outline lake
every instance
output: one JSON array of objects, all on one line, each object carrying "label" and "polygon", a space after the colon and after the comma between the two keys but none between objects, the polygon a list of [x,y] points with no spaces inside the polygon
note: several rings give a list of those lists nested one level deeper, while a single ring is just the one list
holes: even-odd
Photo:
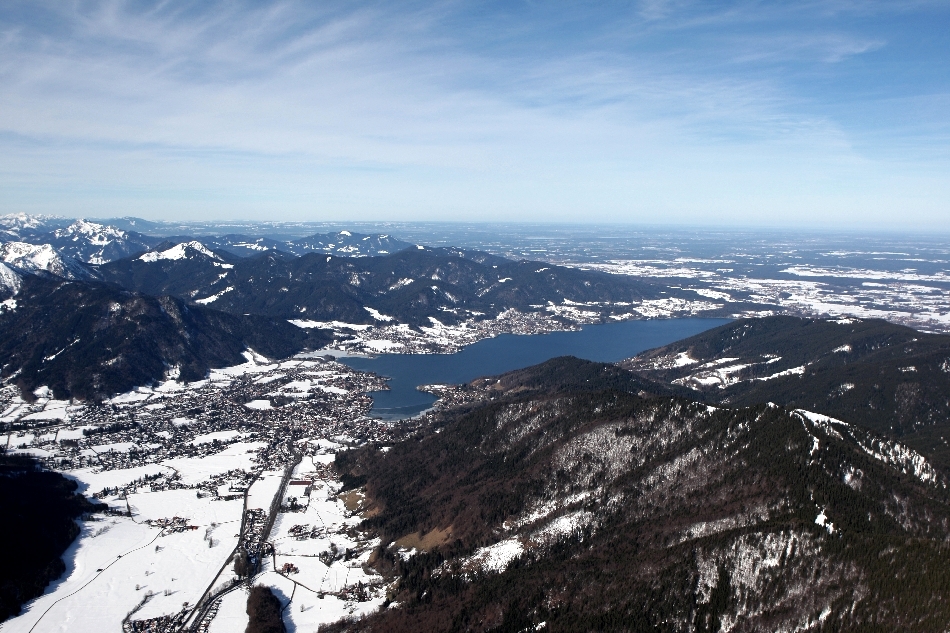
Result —
[{"label": "lake", "polygon": [[373,358],[353,357],[341,358],[340,361],[357,370],[368,371],[387,377],[390,390],[370,393],[374,401],[372,415],[378,418],[392,420],[408,418],[429,408],[436,399],[430,394],[418,391],[417,386],[429,384],[460,384],[482,376],[494,375],[540,363],[555,357],[569,355],[598,362],[614,362],[631,357],[645,350],[665,345],[727,323],[728,319],[684,318],[678,319],[631,321],[583,326],[580,331],[525,335],[505,334],[473,344],[454,354],[383,354]]}]

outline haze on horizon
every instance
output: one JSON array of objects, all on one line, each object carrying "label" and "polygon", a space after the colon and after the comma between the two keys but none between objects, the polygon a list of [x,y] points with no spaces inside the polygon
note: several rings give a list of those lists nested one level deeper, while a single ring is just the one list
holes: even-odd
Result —
[{"label": "haze on horizon", "polygon": [[943,2],[703,2],[653,0],[586,6],[563,2],[427,2],[383,3],[119,2],[9,2],[0,7],[0,211],[99,217],[134,215],[151,219],[204,220],[235,218],[299,221],[419,221],[432,220],[626,223],[950,230],[950,64],[950,6]]}]

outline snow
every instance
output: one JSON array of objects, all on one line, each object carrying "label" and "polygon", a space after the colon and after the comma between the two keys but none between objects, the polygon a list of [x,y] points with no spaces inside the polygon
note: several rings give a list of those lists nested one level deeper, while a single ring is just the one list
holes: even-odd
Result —
[{"label": "snow", "polygon": [[38,412],[32,413],[23,417],[22,420],[26,421],[45,420],[59,419],[60,420],[68,420],[69,418],[66,408],[48,408]]},{"label": "snow", "polygon": [[195,437],[191,442],[191,444],[196,445],[206,443],[210,443],[216,440],[223,442],[239,437],[242,435],[239,431],[233,430],[212,432]]},{"label": "snow", "polygon": [[214,295],[201,299],[196,300],[195,303],[205,305],[212,303],[220,298],[228,292],[233,291],[234,287],[228,287]]},{"label": "snow", "polygon": [[672,364],[673,367],[680,367],[699,362],[689,357],[688,352],[681,352],[673,359]]},{"label": "snow", "polygon": [[[155,492],[136,493],[128,496],[128,504],[133,513],[133,518],[140,522],[178,516],[189,519],[189,524],[206,526],[211,523],[240,522],[244,502],[239,499],[228,501],[217,500],[209,496],[198,498],[195,491],[191,489],[175,489]],[[223,533],[214,535],[223,537]],[[208,549],[205,544],[204,549]]]},{"label": "snow", "polygon": [[688,386],[692,383],[704,386],[718,386],[721,390],[740,381],[739,377],[733,376],[754,365],[752,364],[738,364],[719,367],[717,365],[735,361],[735,358],[724,358],[704,364],[696,374],[674,380],[673,383]]},{"label": "snow", "polygon": [[278,492],[282,481],[283,471],[264,471],[254,483],[249,490],[247,500],[247,505],[248,509],[253,509],[257,508],[268,511],[272,501]]},{"label": "snow", "polygon": [[950,275],[943,271],[932,274],[925,274],[909,271],[898,272],[851,268],[833,268],[813,266],[792,266],[779,272],[805,277],[826,277],[860,279],[894,280],[903,281],[921,281],[950,282]]},{"label": "snow", "polygon": [[47,587],[43,595],[27,604],[21,615],[3,623],[4,633],[50,632],[91,633],[114,630],[130,608],[141,600],[141,593],[134,590],[135,582],[129,580],[145,570],[128,556],[137,551],[152,551],[153,544],[159,537],[159,530],[123,517],[114,517],[101,522],[81,522],[81,535],[67,550],[63,558],[67,567],[64,576]]},{"label": "snow", "polygon": [[914,476],[925,483],[936,484],[939,480],[938,474],[924,457],[915,451],[897,442],[879,439],[872,439],[866,445],[859,442],[862,449],[872,457],[899,470],[900,472]]},{"label": "snow", "polygon": [[[64,258],[58,251],[48,244],[37,245],[20,242],[7,242],[0,245],[0,260],[9,271],[8,266],[30,273],[45,271],[66,278],[74,278],[84,274],[76,271],[77,264],[68,258]],[[11,277],[9,282],[5,279],[8,275],[0,273],[0,278],[4,286],[15,283]]]},{"label": "snow", "polygon": [[221,602],[218,613],[212,621],[208,629],[208,633],[239,633],[245,630],[249,620],[246,610],[248,593],[244,587],[230,592],[224,596]]},{"label": "snow", "polygon": [[833,523],[827,520],[828,519],[823,508],[815,520],[815,524],[826,528],[829,534],[832,534],[834,531]]},{"label": "snow", "polygon": [[175,458],[166,460],[161,464],[172,468],[180,474],[182,483],[186,485],[193,485],[204,481],[213,476],[233,470],[240,469],[248,471],[252,470],[257,451],[265,446],[265,442],[237,442],[230,445],[224,450],[215,454],[202,457]]},{"label": "snow", "polygon": [[402,278],[389,287],[388,290],[391,291],[398,289],[398,288],[407,286],[413,283],[415,281],[410,278]]},{"label": "snow", "polygon": [[115,404],[132,403],[147,400],[155,393],[152,390],[146,387],[140,387],[135,390],[118,395],[105,401],[110,404]]},{"label": "snow", "polygon": [[159,252],[149,252],[144,254],[139,257],[140,261],[151,262],[155,262],[159,260],[181,260],[189,257],[189,250],[200,253],[215,260],[221,259],[198,241],[191,241],[179,244],[167,250]]},{"label": "snow", "polygon": [[394,321],[393,317],[385,315],[374,309],[367,307],[363,308],[376,320],[385,322]]},{"label": "snow", "polygon": [[707,289],[700,288],[694,290],[698,295],[717,300],[732,301],[731,295],[725,292]]},{"label": "snow", "polygon": [[329,322],[309,320],[301,320],[296,319],[288,321],[292,324],[304,329],[316,328],[325,329],[332,329],[336,330],[345,329],[359,331],[370,329],[375,326],[369,324],[353,324],[337,321],[329,321]]},{"label": "snow", "polygon": [[243,405],[248,408],[258,410],[265,410],[273,408],[270,400],[253,400]]},{"label": "snow", "polygon": [[756,380],[762,381],[766,381],[782,377],[794,375],[803,375],[805,371],[806,365],[800,366],[781,371],[768,376],[756,378]]},{"label": "snow", "polygon": [[118,469],[103,471],[91,468],[86,468],[69,471],[66,476],[76,480],[81,484],[85,494],[93,494],[107,488],[119,487],[135,481],[143,477],[159,474],[171,474],[174,470],[159,464],[147,464],[147,465],[124,469]]},{"label": "snow", "polygon": [[513,537],[479,549],[467,560],[467,564],[463,566],[471,566],[479,568],[485,571],[504,571],[510,563],[524,553],[524,546],[518,538]]},{"label": "snow", "polygon": [[292,381],[285,384],[281,387],[282,391],[305,393],[309,392],[313,386],[312,381],[302,380]]},{"label": "snow", "polygon": [[832,353],[849,353],[853,350],[850,344],[846,344],[832,350]]},{"label": "snow", "polygon": [[61,237],[78,234],[91,238],[93,244],[103,245],[108,244],[111,239],[122,239],[127,234],[123,231],[114,227],[87,221],[83,219],[78,219],[65,229],[58,229],[54,232],[57,237]]},{"label": "snow", "polygon": [[89,456],[112,451],[119,452],[127,452],[132,448],[136,446],[136,444],[132,442],[117,442],[119,443],[114,443],[91,446],[87,449],[80,452],[83,454]]}]

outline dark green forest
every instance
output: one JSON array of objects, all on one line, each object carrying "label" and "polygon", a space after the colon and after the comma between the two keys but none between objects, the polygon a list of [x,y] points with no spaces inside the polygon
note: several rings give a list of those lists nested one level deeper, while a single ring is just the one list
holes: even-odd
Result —
[{"label": "dark green forest", "polygon": [[76,520],[84,514],[103,510],[105,506],[92,503],[76,491],[77,483],[57,473],[43,470],[30,457],[22,455],[10,455],[0,452],[0,506],[3,510],[3,519],[0,523],[0,539],[9,545],[0,560],[0,622],[18,614],[22,604],[42,594],[48,584],[62,575],[66,568],[62,555],[80,532]]}]

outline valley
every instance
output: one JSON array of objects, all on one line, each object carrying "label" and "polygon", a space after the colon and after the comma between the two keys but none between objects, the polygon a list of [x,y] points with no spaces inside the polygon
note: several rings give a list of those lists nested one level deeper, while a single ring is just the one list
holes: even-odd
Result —
[{"label": "valley", "polygon": [[[755,241],[730,255],[674,256],[672,241],[663,256],[619,258],[612,250],[535,249],[538,258],[505,258],[519,250],[516,237],[487,249],[415,244],[385,232],[255,233],[246,226],[226,234],[156,227],[8,216],[0,266],[0,434],[5,454],[62,475],[88,500],[65,533],[75,534],[43,594],[15,599],[22,612],[0,624],[3,631],[235,631],[248,626],[248,600],[271,600],[289,631],[552,630],[781,631],[947,629],[948,553],[950,449],[945,439],[950,348],[944,325],[946,272],[936,257],[912,271],[885,257],[878,268],[862,255],[806,255],[797,263],[751,255]],[[404,392],[420,395],[422,406],[373,407]],[[432,367],[428,373],[409,370],[415,360]]]}]

